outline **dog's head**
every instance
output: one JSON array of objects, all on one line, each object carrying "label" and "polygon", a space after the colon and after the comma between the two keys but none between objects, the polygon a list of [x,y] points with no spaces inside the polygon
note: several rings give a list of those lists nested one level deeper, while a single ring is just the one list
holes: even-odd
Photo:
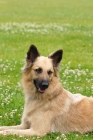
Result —
[{"label": "dog's head", "polygon": [[51,54],[47,57],[41,56],[37,49],[34,45],[31,45],[27,53],[26,64],[23,72],[26,76],[26,80],[33,84],[33,85],[38,93],[43,93],[41,94],[45,93],[50,86],[53,82],[53,78],[56,77],[58,78],[58,67],[60,62],[62,58],[63,51],[61,50],[59,50],[55,52],[52,54]]}]

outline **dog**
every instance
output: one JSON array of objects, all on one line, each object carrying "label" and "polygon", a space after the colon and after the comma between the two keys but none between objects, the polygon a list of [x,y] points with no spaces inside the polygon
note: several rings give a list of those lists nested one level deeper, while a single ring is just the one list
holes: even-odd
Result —
[{"label": "dog", "polygon": [[27,53],[26,62],[26,63],[23,69],[22,83],[24,88],[25,102],[23,114],[21,124],[16,126],[1,126],[0,129],[0,134],[11,135],[33,136],[34,135],[44,136],[48,133],[56,132],[60,132],[63,134],[65,134],[69,132],[79,132],[83,134],[88,132],[93,131],[93,98],[84,96],[80,94],[73,94],[62,87],[61,83],[58,81],[60,81],[58,71],[59,67],[63,54],[63,50],[58,50],[51,54],[47,57],[41,56],[37,49],[34,45],[31,45]]}]

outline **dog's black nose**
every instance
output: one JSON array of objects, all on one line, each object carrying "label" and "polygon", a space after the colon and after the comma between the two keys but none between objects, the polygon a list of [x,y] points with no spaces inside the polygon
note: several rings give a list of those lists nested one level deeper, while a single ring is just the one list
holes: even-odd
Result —
[{"label": "dog's black nose", "polygon": [[48,88],[49,84],[48,81],[42,81],[41,88],[44,89]]}]

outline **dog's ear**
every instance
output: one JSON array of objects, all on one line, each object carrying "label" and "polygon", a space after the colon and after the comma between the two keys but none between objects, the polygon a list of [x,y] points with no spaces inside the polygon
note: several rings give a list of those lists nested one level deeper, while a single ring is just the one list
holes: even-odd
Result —
[{"label": "dog's ear", "polygon": [[63,52],[63,50],[59,50],[55,52],[54,53],[49,55],[48,57],[52,59],[53,61],[54,68],[55,67],[57,67],[60,62],[62,58]]},{"label": "dog's ear", "polygon": [[27,58],[26,58],[28,62],[33,63],[38,56],[40,56],[40,55],[36,47],[37,46],[31,45],[27,53]]}]

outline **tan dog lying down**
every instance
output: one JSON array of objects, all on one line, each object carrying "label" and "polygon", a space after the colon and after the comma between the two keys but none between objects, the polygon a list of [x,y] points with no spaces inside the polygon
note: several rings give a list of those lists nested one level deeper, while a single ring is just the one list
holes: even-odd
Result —
[{"label": "tan dog lying down", "polygon": [[73,132],[77,131],[81,133],[85,133],[91,131],[93,131],[93,98],[86,97],[79,94],[73,94],[68,91],[64,89],[59,81],[58,71],[58,67],[61,60],[63,51],[59,50],[55,52],[47,57],[41,56],[38,51],[36,47],[33,45],[31,45],[27,53],[26,64],[23,70],[23,78],[22,78],[25,96],[25,104],[22,119],[21,125],[15,126],[6,126],[0,127],[0,134],[4,134],[9,135],[9,134],[26,135],[32,136],[33,135],[44,135],[48,133],[54,132],[58,132],[64,133]]}]

